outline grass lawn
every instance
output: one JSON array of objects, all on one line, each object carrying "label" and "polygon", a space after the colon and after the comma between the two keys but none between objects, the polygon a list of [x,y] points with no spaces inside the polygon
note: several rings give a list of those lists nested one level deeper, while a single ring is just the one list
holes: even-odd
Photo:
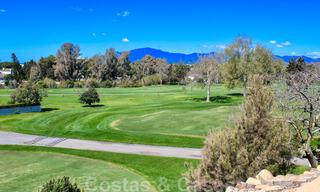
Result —
[{"label": "grass lawn", "polygon": [[[48,97],[43,99],[43,113],[34,113],[4,116],[0,116],[0,130],[7,130],[26,133],[53,136],[68,137],[86,139],[107,141],[161,145],[185,147],[201,147],[203,142],[204,136],[211,130],[218,130],[232,125],[232,118],[239,110],[239,105],[242,100],[240,89],[230,90],[222,86],[216,86],[212,89],[214,98],[211,103],[206,103],[204,100],[206,93],[204,89],[198,88],[185,88],[181,86],[151,86],[153,87],[131,88],[120,88],[98,89],[101,99],[101,106],[91,108],[83,107],[78,101],[78,96],[82,89],[48,89]],[[2,89],[0,92],[0,104],[6,104],[9,100],[9,96],[12,90]]]},{"label": "grass lawn", "polygon": [[[23,187],[38,187],[39,181],[43,181],[53,177],[67,175],[77,179],[77,181],[81,181],[81,176],[97,176],[98,181],[95,183],[100,183],[105,180],[110,181],[126,178],[129,180],[135,180],[139,181],[146,180],[159,191],[177,192],[185,190],[185,183],[181,176],[186,172],[185,163],[187,162],[195,165],[199,162],[197,160],[170,158],[147,156],[88,151],[39,147],[13,146],[0,146],[0,191],[19,191]],[[21,190],[24,191],[32,191],[30,190]]]},{"label": "grass lawn", "polygon": [[110,185],[114,182],[123,182],[123,178],[127,180],[130,185],[120,191],[130,191],[129,188],[132,187],[134,182],[142,183],[144,181],[149,184],[146,188],[141,187],[139,191],[143,191],[147,192],[156,190],[141,175],[128,170],[113,164],[86,158],[51,153],[35,152],[0,151],[0,168],[1,172],[0,191],[13,191],[18,192],[33,191],[37,191],[41,185],[51,179],[63,176],[67,176],[74,179],[78,183],[80,187],[89,191],[95,186],[103,186],[104,181]]}]

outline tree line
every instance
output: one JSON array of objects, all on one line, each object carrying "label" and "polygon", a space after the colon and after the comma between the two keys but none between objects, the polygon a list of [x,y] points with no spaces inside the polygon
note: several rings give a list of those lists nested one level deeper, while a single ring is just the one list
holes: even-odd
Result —
[{"label": "tree line", "polygon": [[5,77],[6,81],[6,85],[13,87],[17,87],[22,81],[29,80],[36,82],[45,80],[45,83],[51,84],[47,82],[57,81],[67,87],[80,86],[84,86],[85,83],[94,84],[98,87],[125,86],[127,87],[134,86],[139,86],[161,84],[165,83],[174,84],[185,84],[185,78],[190,69],[190,65],[180,64],[175,64],[169,65],[165,59],[155,58],[150,55],[147,55],[139,61],[133,62],[129,61],[130,52],[117,53],[115,49],[111,48],[106,50],[105,54],[96,55],[90,58],[82,58],[79,46],[69,43],[64,43],[57,52],[56,56],[52,55],[45,57],[41,57],[39,61],[30,60],[21,65],[15,53],[12,54],[12,62],[6,62],[0,63],[0,68],[12,68],[12,74]]},{"label": "tree line", "polygon": [[183,63],[173,64],[169,64],[164,58],[155,58],[150,55],[144,56],[140,61],[130,62],[130,52],[126,52],[118,53],[114,48],[107,49],[105,53],[96,55],[90,58],[82,58],[81,55],[80,47],[71,43],[64,43],[57,52],[56,56],[52,55],[45,57],[41,57],[39,61],[30,60],[21,65],[16,55],[12,53],[12,62],[6,62],[0,63],[0,68],[12,68],[12,74],[5,77],[7,86],[17,88],[22,81],[29,80],[36,82],[47,87],[52,87],[57,86],[56,81],[62,87],[82,87],[86,86],[103,87],[121,86],[126,87],[166,84],[201,84],[207,87],[207,101],[210,101],[212,84],[223,83],[230,88],[240,85],[244,86],[244,95],[246,95],[247,86],[250,75],[255,74],[265,75],[270,77],[281,74],[286,71],[299,70],[296,66],[307,66],[302,57],[296,60],[292,59],[286,69],[284,62],[274,58],[272,52],[268,49],[260,45],[253,46],[251,39],[246,37],[239,37],[232,41],[223,52],[217,53],[210,55],[201,56],[198,62],[193,65],[187,65]]}]

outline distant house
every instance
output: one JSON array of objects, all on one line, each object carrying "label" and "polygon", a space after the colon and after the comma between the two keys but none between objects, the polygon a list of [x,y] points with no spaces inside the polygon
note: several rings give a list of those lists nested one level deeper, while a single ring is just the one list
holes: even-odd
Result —
[{"label": "distant house", "polygon": [[11,73],[11,69],[7,68],[2,68],[4,69],[0,69],[0,84],[4,84],[4,78],[6,75],[10,75]]}]

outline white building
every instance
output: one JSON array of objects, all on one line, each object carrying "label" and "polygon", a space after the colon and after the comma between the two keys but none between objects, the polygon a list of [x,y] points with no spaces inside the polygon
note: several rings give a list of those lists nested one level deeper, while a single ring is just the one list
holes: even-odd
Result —
[{"label": "white building", "polygon": [[11,69],[3,68],[4,69],[0,69],[0,84],[4,84],[4,78],[6,75],[10,75],[11,73]]}]

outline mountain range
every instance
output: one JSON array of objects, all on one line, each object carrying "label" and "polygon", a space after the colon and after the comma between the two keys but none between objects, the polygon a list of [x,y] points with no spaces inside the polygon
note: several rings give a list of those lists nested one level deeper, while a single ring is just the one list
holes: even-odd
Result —
[{"label": "mountain range", "polygon": [[[162,58],[166,59],[169,63],[177,63],[182,62],[187,64],[191,64],[196,63],[200,56],[214,54],[213,52],[211,53],[193,53],[189,54],[179,53],[175,53],[159,50],[161,49],[147,48],[140,48],[138,49],[134,49],[130,51],[130,61],[136,61],[141,59],[146,55],[150,55],[156,58]],[[296,59],[301,56],[283,56],[275,55],[274,57],[282,60],[285,62],[289,62],[291,58],[292,58]],[[313,58],[305,56],[302,56],[307,63],[318,62],[320,62],[320,58]]]}]

